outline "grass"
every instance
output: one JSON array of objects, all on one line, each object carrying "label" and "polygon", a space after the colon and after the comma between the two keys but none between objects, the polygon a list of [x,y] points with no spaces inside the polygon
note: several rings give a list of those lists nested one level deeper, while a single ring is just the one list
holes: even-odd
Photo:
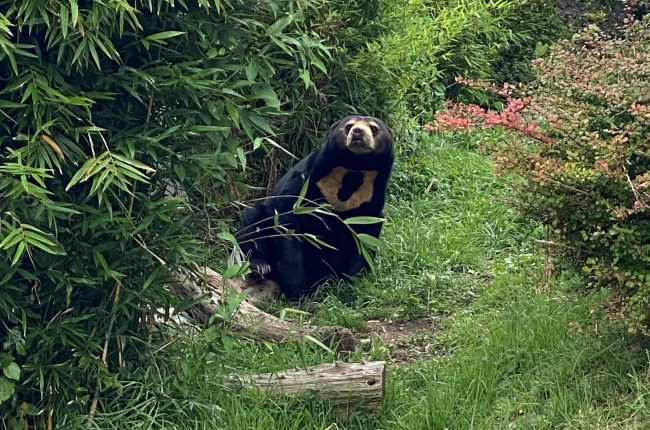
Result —
[{"label": "grass", "polygon": [[[519,245],[529,233],[529,226],[516,216],[515,212],[503,204],[498,203],[505,191],[505,179],[494,176],[489,159],[465,148],[452,146],[441,139],[428,138],[425,142],[413,142],[408,146],[419,147],[412,153],[397,157],[396,175],[386,212],[387,222],[383,232],[385,247],[373,275],[358,282],[352,287],[341,282],[336,296],[362,312],[366,318],[408,319],[427,314],[447,313],[479,294],[485,285],[483,274],[496,256],[511,252],[520,252]],[[345,322],[323,318],[321,322],[341,324]],[[325,313],[332,313],[330,303],[325,303]],[[317,312],[317,318],[323,316]]]},{"label": "grass", "polygon": [[[410,405],[408,412],[385,427],[409,429],[430,428],[474,428],[481,429],[518,428],[552,429],[557,428],[588,428],[592,424],[602,425],[613,402],[626,408],[623,402],[633,398],[640,402],[643,418],[648,419],[646,389],[635,393],[637,383],[646,384],[646,357],[629,353],[624,342],[611,336],[600,337],[593,332],[591,310],[587,303],[574,304],[572,300],[552,299],[542,296],[529,296],[508,304],[498,311],[480,318],[463,318],[454,327],[466,334],[465,341],[451,358],[428,360],[403,371],[394,401],[398,405]],[[407,397],[402,396],[406,392],[413,393]],[[412,405],[413,398],[420,400]],[[627,411],[624,419],[630,419]]]},{"label": "grass", "polygon": [[[544,257],[531,244],[538,233],[534,225],[520,218],[505,202],[510,197],[507,178],[494,176],[488,158],[468,148],[481,139],[499,136],[474,134],[465,141],[450,142],[441,136],[419,135],[403,145],[391,187],[384,238],[385,243],[373,274],[352,284],[336,283],[318,293],[316,300],[295,304],[277,303],[270,307],[277,312],[284,306],[294,306],[308,314],[288,314],[294,318],[307,318],[318,324],[337,324],[369,332],[368,321],[405,322],[426,318],[426,322],[411,340],[396,346],[375,341],[368,350],[336,355],[308,341],[279,345],[234,337],[216,326],[197,335],[165,334],[151,368],[139,370],[141,383],[129,383],[113,398],[104,399],[92,426],[104,429],[489,429],[650,429],[650,377],[646,344],[625,334],[603,309],[607,293],[582,294],[582,279],[569,271],[557,273],[548,293],[538,294],[534,291],[544,280]],[[228,388],[223,375],[247,372],[264,372],[331,361],[392,358],[418,346],[420,359],[390,367],[383,410],[376,416],[353,415],[346,420],[336,415],[327,405],[312,398],[272,400],[250,391]],[[86,429],[85,415],[70,413],[61,424],[62,429]]]}]

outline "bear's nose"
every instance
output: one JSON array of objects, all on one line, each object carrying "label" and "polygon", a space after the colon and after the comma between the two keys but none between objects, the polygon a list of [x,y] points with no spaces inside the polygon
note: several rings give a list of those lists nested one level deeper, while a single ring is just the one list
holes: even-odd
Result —
[{"label": "bear's nose", "polygon": [[351,131],[353,135],[363,135],[364,133],[364,132],[363,128],[358,127],[354,127]]}]

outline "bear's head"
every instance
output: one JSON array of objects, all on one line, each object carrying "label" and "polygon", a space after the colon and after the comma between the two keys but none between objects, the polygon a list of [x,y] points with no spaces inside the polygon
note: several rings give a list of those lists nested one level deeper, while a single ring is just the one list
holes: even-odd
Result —
[{"label": "bear's head", "polygon": [[392,132],[382,120],[371,116],[352,115],[344,118],[338,121],[331,126],[328,140],[328,144],[333,144],[347,150],[356,155],[392,153],[394,137]]}]

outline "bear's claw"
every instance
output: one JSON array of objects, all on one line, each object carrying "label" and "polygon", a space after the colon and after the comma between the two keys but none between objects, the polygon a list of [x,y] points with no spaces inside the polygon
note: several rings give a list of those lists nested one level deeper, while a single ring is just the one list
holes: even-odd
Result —
[{"label": "bear's claw", "polygon": [[266,275],[270,273],[271,272],[271,268],[269,264],[265,263],[259,263],[255,264],[251,264],[251,271],[255,272],[260,275]]},{"label": "bear's claw", "polygon": [[251,272],[246,276],[248,284],[258,284],[262,283],[266,281],[265,276],[271,272],[271,266],[265,262],[255,261],[251,261],[250,266]]}]

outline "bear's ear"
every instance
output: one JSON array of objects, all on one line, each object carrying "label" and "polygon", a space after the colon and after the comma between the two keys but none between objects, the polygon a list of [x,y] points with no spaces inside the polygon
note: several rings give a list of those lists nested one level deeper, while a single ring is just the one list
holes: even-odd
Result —
[{"label": "bear's ear", "polygon": [[332,135],[340,124],[342,120],[342,119],[337,121],[330,126],[329,133],[328,137]]}]

